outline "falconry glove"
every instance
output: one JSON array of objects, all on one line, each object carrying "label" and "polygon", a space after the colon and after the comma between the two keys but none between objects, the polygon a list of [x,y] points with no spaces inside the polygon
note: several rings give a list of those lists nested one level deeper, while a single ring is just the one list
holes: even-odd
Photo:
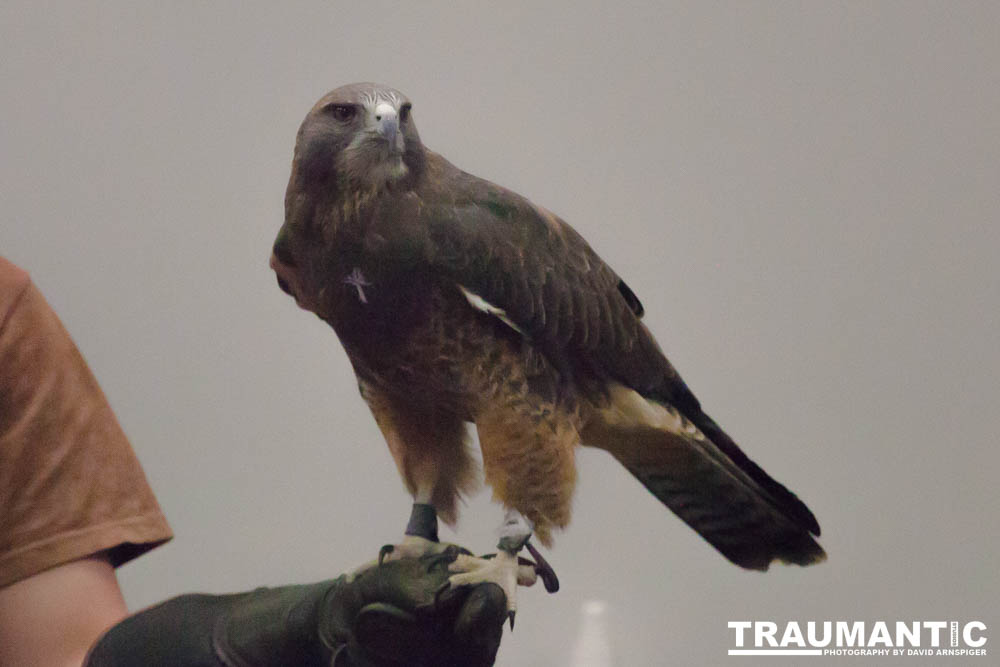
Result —
[{"label": "falconry glove", "polygon": [[179,666],[202,667],[263,667],[273,665],[294,665],[304,667],[375,667],[403,665],[454,665],[485,666],[494,664],[506,615],[506,599],[500,588],[492,583],[461,587],[448,587],[449,567],[460,551],[457,547],[436,555],[390,561],[349,575],[309,585],[295,585],[230,595],[183,595],[129,617],[108,631],[91,650],[84,667]]}]

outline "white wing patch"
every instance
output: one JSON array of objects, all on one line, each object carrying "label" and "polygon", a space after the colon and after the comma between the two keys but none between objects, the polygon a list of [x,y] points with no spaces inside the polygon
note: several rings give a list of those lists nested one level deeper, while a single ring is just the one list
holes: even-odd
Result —
[{"label": "white wing patch", "polygon": [[607,407],[601,409],[602,416],[606,423],[628,429],[646,427],[665,431],[697,440],[705,440],[705,437],[697,427],[686,418],[674,407],[668,404],[662,404],[645,398],[633,390],[617,383],[611,383],[608,387],[610,401]]},{"label": "white wing patch", "polygon": [[508,318],[506,312],[502,309],[491,304],[478,295],[461,285],[458,286],[471,306],[480,311],[495,316],[521,335],[526,335],[524,331]]}]

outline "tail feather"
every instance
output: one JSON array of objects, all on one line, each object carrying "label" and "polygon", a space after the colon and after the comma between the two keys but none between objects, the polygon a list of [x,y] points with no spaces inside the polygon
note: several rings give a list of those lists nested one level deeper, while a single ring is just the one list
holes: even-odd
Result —
[{"label": "tail feather", "polygon": [[599,408],[586,424],[582,434],[584,443],[607,450],[629,470],[647,489],[732,562],[747,568],[765,570],[774,559],[805,566],[825,559],[825,553],[812,536],[820,532],[814,516],[803,503],[746,457],[709,417],[699,423],[690,421],[670,406],[646,399],[630,389],[617,385],[611,388],[608,404]]},{"label": "tail feather", "polygon": [[732,461],[765,490],[780,509],[804,528],[817,537],[821,534],[821,529],[813,513],[796,495],[771,477],[745,454],[711,417],[699,410],[697,414],[690,417],[695,426]]}]

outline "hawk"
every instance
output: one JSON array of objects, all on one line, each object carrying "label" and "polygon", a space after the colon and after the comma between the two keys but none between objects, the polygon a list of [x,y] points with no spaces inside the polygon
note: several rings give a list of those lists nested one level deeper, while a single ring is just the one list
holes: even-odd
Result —
[{"label": "hawk", "polygon": [[635,293],[568,223],[516,193],[460,170],[420,143],[410,100],[397,90],[370,82],[336,88],[314,104],[298,131],[285,202],[285,218],[270,258],[281,288],[334,328],[352,364],[360,387],[414,501],[410,523],[395,556],[417,554],[437,548],[437,517],[454,525],[458,498],[474,489],[478,470],[467,444],[467,423],[473,423],[478,433],[486,482],[506,511],[497,557],[487,560],[464,557],[454,564],[453,584],[492,580],[503,585],[513,614],[515,582],[531,578],[518,565],[517,554],[531,536],[550,547],[553,531],[568,525],[575,480],[574,452],[579,444],[606,449],[656,497],[728,559],[743,568],[765,570],[774,559],[804,566],[824,559],[818,522],[803,502],[749,459],[701,406],[642,321],[643,307]]}]

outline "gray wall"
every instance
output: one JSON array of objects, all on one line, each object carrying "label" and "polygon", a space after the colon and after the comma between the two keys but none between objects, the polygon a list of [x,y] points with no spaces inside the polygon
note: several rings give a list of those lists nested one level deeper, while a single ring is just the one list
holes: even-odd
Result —
[{"label": "gray wall", "polygon": [[[811,569],[776,567],[763,576],[730,566],[600,451],[580,451],[575,520],[550,554],[565,589],[556,596],[524,590],[517,630],[501,650],[500,665],[567,665],[583,600],[605,600],[616,665],[718,664],[732,643],[727,620],[982,620],[998,631],[998,432],[1000,191],[1000,5],[990,2],[676,3],[614,8],[577,2],[511,3],[51,3],[6,1],[0,7],[0,252],[30,270],[89,360],[134,444],[178,536],[174,542],[123,568],[120,577],[132,608],[190,590],[224,591],[328,577],[369,558],[401,532],[410,504],[375,425],[356,392],[349,365],[332,332],[279,291],[267,266],[298,123],[317,97],[343,82],[377,79],[408,92],[424,142],[461,167],[512,188],[567,218],[625,278],[645,302],[648,323],[707,408],[768,471],[800,493],[819,517],[830,562]],[[491,548],[500,513],[483,493],[468,504],[456,539],[480,551]]]}]

